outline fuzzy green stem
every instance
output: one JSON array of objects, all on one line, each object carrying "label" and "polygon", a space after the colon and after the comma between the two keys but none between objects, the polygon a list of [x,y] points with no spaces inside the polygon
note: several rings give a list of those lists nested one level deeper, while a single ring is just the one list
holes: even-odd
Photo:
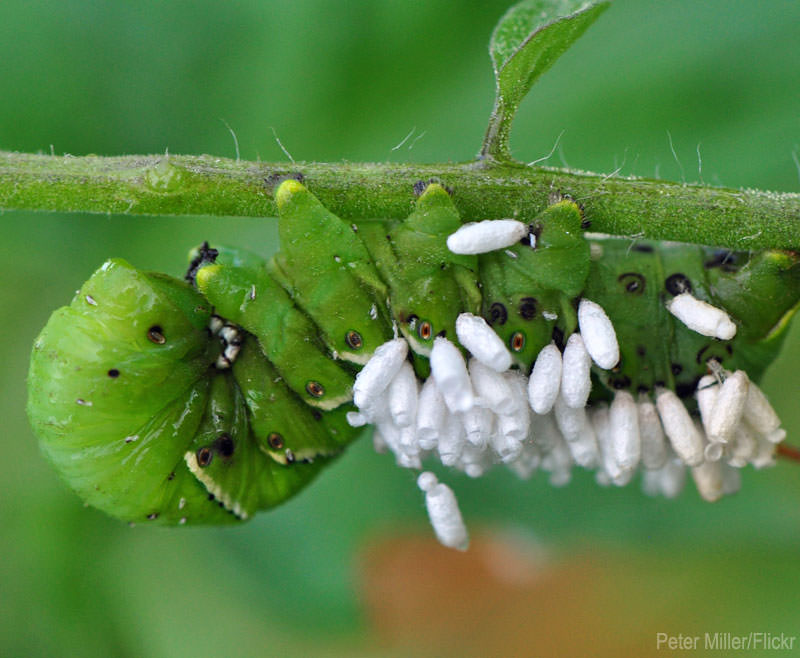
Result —
[{"label": "fuzzy green stem", "polygon": [[403,164],[309,163],[285,164],[245,162],[209,156],[167,156],[83,157],[38,155],[0,152],[0,209],[103,213],[129,215],[204,215],[270,217],[277,214],[271,190],[282,177],[299,174],[326,206],[342,217],[353,221],[404,217],[412,207],[414,182],[437,178],[453,190],[453,198],[465,221],[506,217],[531,218],[548,204],[553,195],[569,195],[582,205],[593,231],[622,236],[689,242],[742,250],[767,248],[800,249],[800,195],[729,189],[591,174],[560,169],[522,167],[492,163],[408,165]]},{"label": "fuzzy green stem", "polygon": [[522,164],[514,161],[511,155],[509,146],[511,126],[517,107],[508,108],[503,100],[498,96],[493,109],[479,155],[480,160],[486,160],[491,164],[504,164],[522,166]]}]

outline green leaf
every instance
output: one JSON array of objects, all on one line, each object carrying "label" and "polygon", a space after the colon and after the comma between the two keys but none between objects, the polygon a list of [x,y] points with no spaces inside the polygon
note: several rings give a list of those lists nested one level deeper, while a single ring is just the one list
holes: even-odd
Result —
[{"label": "green leaf", "polygon": [[511,125],[518,106],[536,80],[541,75],[570,47],[610,4],[611,0],[588,2],[584,0],[524,0],[509,9],[496,26],[490,42],[490,53],[496,78],[497,90],[495,105],[481,151],[481,158],[502,162],[510,162],[509,138]]}]

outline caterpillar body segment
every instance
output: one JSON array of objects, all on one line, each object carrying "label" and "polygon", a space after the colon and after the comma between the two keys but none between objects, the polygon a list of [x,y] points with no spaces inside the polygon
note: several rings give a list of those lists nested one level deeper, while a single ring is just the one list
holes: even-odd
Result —
[{"label": "caterpillar body segment", "polygon": [[202,267],[197,274],[197,287],[213,305],[217,314],[242,327],[257,338],[263,352],[291,388],[308,404],[323,410],[331,410],[352,399],[353,374],[341,363],[330,358],[322,343],[318,326],[295,306],[292,300],[271,276],[264,265],[256,269],[216,264]]},{"label": "caterpillar body segment", "polygon": [[339,358],[363,365],[376,348],[392,336],[391,327],[384,312],[387,290],[377,271],[365,246],[352,226],[329,211],[299,182],[291,179],[283,182],[275,192],[279,215],[278,226],[282,249],[273,262],[273,273],[287,289],[298,306],[317,323],[331,352]]},{"label": "caterpillar body segment", "polygon": [[249,412],[250,423],[261,450],[280,463],[287,464],[335,455],[356,436],[357,432],[346,423],[345,415],[349,409],[346,405],[325,414],[307,404],[293,391],[289,388],[280,373],[261,351],[258,343],[253,336],[248,336],[240,354],[232,368],[233,373]]},{"label": "caterpillar body segment", "polygon": [[319,470],[325,460],[314,463],[305,460],[290,467],[280,464],[261,448],[267,437],[256,438],[252,421],[253,409],[241,391],[235,373],[219,372],[213,375],[210,384],[209,400],[202,423],[184,457],[187,467],[217,503],[239,520],[247,520],[257,511],[275,506],[304,486]]},{"label": "caterpillar body segment", "polygon": [[456,319],[461,312],[479,313],[481,304],[481,293],[478,287],[478,260],[476,256],[454,254],[446,246],[446,236],[460,227],[460,218],[446,190],[435,182],[428,186],[417,200],[414,209],[407,219],[387,227],[377,222],[360,227],[359,232],[368,247],[381,276],[386,282],[389,290],[388,305],[392,319],[408,342],[414,354],[425,359],[414,359],[417,372],[425,378],[429,373],[426,359],[430,356],[435,336],[456,338]]}]

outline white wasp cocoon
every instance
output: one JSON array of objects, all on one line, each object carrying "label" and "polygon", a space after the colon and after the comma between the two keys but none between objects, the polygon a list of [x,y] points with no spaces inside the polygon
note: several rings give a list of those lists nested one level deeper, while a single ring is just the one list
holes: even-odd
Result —
[{"label": "white wasp cocoon", "polygon": [[712,375],[706,375],[699,380],[696,391],[696,397],[705,433],[711,437],[711,419],[719,391],[719,387],[717,379]]},{"label": "white wasp cocoon", "polygon": [[420,451],[420,448],[414,425],[409,425],[400,428],[400,443],[402,451],[412,455],[419,455]]},{"label": "white wasp cocoon", "polygon": [[420,474],[417,479],[417,485],[423,492],[427,492],[433,489],[438,483],[438,479],[434,473],[427,471]]},{"label": "white wasp cocoon", "polygon": [[521,441],[511,436],[498,433],[494,433],[490,438],[490,444],[495,452],[503,463],[509,463],[517,459],[522,452],[523,447]]},{"label": "white wasp cocoon", "polygon": [[441,463],[446,466],[455,466],[460,458],[466,438],[460,420],[453,414],[448,414],[444,426],[437,443],[437,448]]},{"label": "white wasp cocoon", "polygon": [[372,356],[357,375],[353,386],[354,402],[358,408],[369,406],[370,402],[384,391],[397,373],[406,358],[408,351],[408,345],[404,339],[399,338],[387,342],[377,348]]},{"label": "white wasp cocoon", "polygon": [[517,371],[509,371],[503,375],[510,386],[514,403],[513,410],[508,414],[497,416],[497,431],[504,435],[523,441],[528,435],[530,427],[530,418],[531,414],[526,397],[527,381],[526,377]]},{"label": "white wasp cocoon", "polygon": [[529,230],[527,224],[511,219],[501,219],[497,220],[487,220],[465,224],[447,238],[447,246],[450,251],[457,254],[473,255],[486,253],[512,246],[528,235]]},{"label": "white wasp cocoon", "polygon": [[377,423],[375,431],[373,436],[379,435],[379,443],[385,446],[397,457],[402,453],[402,448],[400,444],[400,430],[389,420],[384,420]]},{"label": "white wasp cocoon", "polygon": [[521,479],[525,480],[529,479],[538,468],[541,459],[538,453],[529,445],[523,445],[523,451],[517,459],[507,464],[507,467]]},{"label": "white wasp cocoon", "polygon": [[559,487],[567,485],[571,479],[572,457],[568,445],[564,439],[560,438],[554,445],[551,450],[542,457],[541,462],[541,468],[550,473],[549,483],[555,487]]},{"label": "white wasp cocoon", "polygon": [[531,432],[534,443],[541,454],[545,454],[549,451],[559,442],[564,440],[557,426],[553,413],[542,415],[534,414],[531,418]]},{"label": "white wasp cocoon", "polygon": [[419,455],[410,455],[406,453],[400,453],[395,456],[396,458],[395,462],[398,467],[411,470],[418,470],[422,468],[422,463]]},{"label": "white wasp cocoon", "polygon": [[744,412],[745,418],[756,431],[767,436],[780,428],[780,421],[774,409],[758,386],[751,381],[748,389]]},{"label": "white wasp cocoon", "polygon": [[597,442],[600,450],[600,459],[602,467],[610,480],[615,483],[623,481],[624,472],[615,460],[612,442],[610,425],[609,412],[607,405],[602,403],[595,406],[590,413],[589,419],[592,424],[597,438]]},{"label": "white wasp cocoon", "polygon": [[780,428],[765,435],[765,438],[770,442],[774,444],[780,443],[786,438],[787,434],[786,430]]},{"label": "white wasp cocoon", "polygon": [[598,486],[605,487],[609,487],[612,483],[611,479],[604,469],[597,469],[595,472],[595,481]]},{"label": "white wasp cocoon", "polygon": [[714,502],[718,500],[723,496],[724,490],[723,464],[718,461],[714,462],[704,462],[696,466],[692,467],[691,471],[697,489],[702,498],[709,502]]},{"label": "white wasp cocoon", "polygon": [[418,404],[418,386],[416,377],[412,366],[408,361],[404,361],[399,370],[388,386],[387,394],[390,413],[395,424],[400,427],[410,427],[415,423]]},{"label": "white wasp cocoon", "polygon": [[567,444],[573,459],[576,464],[587,469],[594,469],[599,465],[600,459],[599,447],[597,442],[597,438],[592,424],[586,417],[581,433],[576,440],[570,441]]},{"label": "white wasp cocoon", "polygon": [[585,407],[591,390],[590,368],[591,364],[591,359],[585,347],[584,342],[580,334],[574,333],[569,338],[563,354],[561,384],[561,394],[569,407]]},{"label": "white wasp cocoon", "polygon": [[667,458],[667,447],[663,430],[655,405],[646,394],[641,394],[637,406],[639,430],[641,442],[641,456],[642,464],[645,469],[658,469],[664,466]]},{"label": "white wasp cocoon", "polygon": [[723,457],[727,445],[720,442],[709,441],[705,446],[704,451],[704,458],[706,462],[717,462]]},{"label": "white wasp cocoon", "polygon": [[669,498],[674,498],[682,491],[686,477],[686,468],[670,448],[667,448],[668,455],[664,464],[660,469],[648,470],[643,471],[642,490],[648,495],[655,496],[659,495]]},{"label": "white wasp cocoon", "polygon": [[761,469],[774,466],[776,463],[775,455],[776,449],[776,445],[761,435],[756,436],[757,446],[755,452],[749,462],[757,469]]},{"label": "white wasp cocoon", "polygon": [[530,423],[529,419],[524,412],[518,412],[508,415],[497,416],[497,432],[503,436],[511,438],[518,441],[522,441],[527,437]]},{"label": "white wasp cocoon", "polygon": [[709,424],[707,431],[710,440],[716,442],[727,443],[734,430],[739,424],[741,420],[748,389],[748,379],[744,372],[740,370],[728,376],[719,388],[716,400],[712,409]]},{"label": "white wasp cocoon", "polygon": [[397,459],[398,463],[407,468],[415,468],[414,464],[419,463],[419,455],[420,451],[416,436],[415,430],[413,426],[399,428],[391,419],[387,419],[378,423],[377,427],[390,449]]},{"label": "white wasp cocoon", "polygon": [[566,486],[570,483],[572,475],[571,470],[567,469],[553,469],[550,474],[549,480],[548,481],[550,485],[557,488]]},{"label": "white wasp cocoon", "polygon": [[402,468],[417,470],[421,469],[422,465],[419,455],[415,455],[406,453],[401,453],[396,456],[396,464]]},{"label": "white wasp cocoon", "polygon": [[359,413],[370,423],[377,424],[391,418],[387,390],[385,389],[380,394],[374,395],[367,398],[359,409]]},{"label": "white wasp cocoon", "polygon": [[730,340],[736,335],[737,327],[725,311],[696,298],[690,292],[684,292],[666,302],[666,307],[673,315],[690,329],[702,335],[718,338],[724,340]]},{"label": "white wasp cocoon", "polygon": [[419,395],[417,410],[416,426],[419,443],[422,449],[429,450],[434,448],[439,435],[444,425],[447,413],[447,407],[433,377],[429,377],[423,385]]},{"label": "white wasp cocoon", "polygon": [[586,412],[585,407],[569,407],[561,394],[556,401],[553,411],[556,422],[561,433],[566,441],[570,442],[578,440],[586,422]]},{"label": "white wasp cocoon", "polygon": [[625,471],[635,469],[641,459],[641,442],[638,423],[638,410],[632,395],[628,392],[620,390],[616,392],[614,399],[610,406],[609,413],[609,428],[614,459],[621,469]]},{"label": "white wasp cocoon", "polygon": [[510,384],[503,375],[486,366],[473,357],[469,363],[469,372],[474,392],[482,400],[482,404],[498,414],[508,414],[513,412],[516,406],[515,397]]},{"label": "white wasp cocoon", "polygon": [[618,487],[624,487],[628,485],[631,481],[633,477],[636,472],[635,470],[623,470],[620,475],[616,478],[612,479],[612,484]]},{"label": "white wasp cocoon", "polygon": [[660,479],[661,473],[659,469],[645,469],[642,474],[642,478],[641,487],[642,491],[645,495],[653,497],[661,495]]},{"label": "white wasp cocoon", "polygon": [[730,465],[736,468],[743,468],[754,459],[759,450],[759,443],[756,437],[745,422],[735,428],[733,438],[727,447],[727,460]]},{"label": "white wasp cocoon", "polygon": [[479,447],[485,447],[492,432],[495,416],[488,408],[476,406],[460,414],[461,419],[466,435],[466,439],[471,445]]},{"label": "white wasp cocoon", "polygon": [[523,412],[526,418],[530,416],[530,410],[527,399],[528,378],[518,370],[510,370],[502,374],[511,387],[514,413]]},{"label": "white wasp cocoon", "polygon": [[664,430],[676,454],[689,466],[697,466],[704,460],[704,439],[695,426],[685,406],[675,393],[668,389],[656,389],[656,404]]},{"label": "white wasp cocoon", "polygon": [[739,491],[741,487],[741,475],[739,470],[734,468],[727,464],[722,463],[723,487],[723,495],[730,495]]},{"label": "white wasp cocoon", "polygon": [[498,372],[504,372],[510,368],[512,361],[511,355],[503,341],[482,317],[467,313],[461,313],[456,320],[456,332],[459,342],[481,363]]},{"label": "white wasp cocoon", "polygon": [[492,466],[492,461],[488,450],[486,450],[486,446],[476,446],[470,443],[465,443],[463,447],[459,466],[469,477],[476,478],[481,476]]},{"label": "white wasp cocoon", "polygon": [[403,427],[399,428],[400,436],[400,450],[403,454],[418,460],[420,459],[419,443],[417,440],[417,434],[414,430],[413,426],[409,427]]},{"label": "white wasp cocoon", "polygon": [[438,389],[444,398],[447,406],[453,413],[464,412],[471,408],[475,403],[470,377],[463,356],[457,347],[447,339],[443,337],[436,337],[430,356],[430,363],[432,374]]},{"label": "white wasp cocoon", "polygon": [[483,463],[464,463],[463,470],[468,477],[474,478],[478,478],[484,475],[488,469],[488,466]]},{"label": "white wasp cocoon", "polygon": [[550,343],[540,351],[533,366],[528,385],[528,397],[531,408],[538,414],[546,414],[553,408],[561,386],[562,368],[562,354],[554,343]]},{"label": "white wasp cocoon", "polygon": [[432,472],[424,472],[418,478],[417,482],[420,489],[425,492],[425,503],[432,526],[438,540],[445,546],[463,551],[467,549],[469,541],[467,531],[454,493],[447,485],[440,483]]},{"label": "white wasp cocoon", "polygon": [[684,464],[678,459],[668,459],[667,462],[660,472],[660,486],[662,495],[667,498],[676,498],[684,488],[687,470]]},{"label": "white wasp cocoon", "polygon": [[583,298],[579,303],[578,314],[579,329],[587,351],[595,363],[601,368],[608,370],[615,366],[619,362],[620,354],[615,331],[613,325],[602,307],[594,302]]}]

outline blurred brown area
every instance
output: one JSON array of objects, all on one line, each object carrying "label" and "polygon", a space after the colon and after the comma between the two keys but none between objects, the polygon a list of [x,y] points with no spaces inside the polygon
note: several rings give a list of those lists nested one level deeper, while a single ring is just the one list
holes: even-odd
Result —
[{"label": "blurred brown area", "polygon": [[366,613],[380,647],[393,655],[486,657],[491,656],[518,657],[579,656],[611,657],[665,655],[656,649],[657,632],[702,634],[703,629],[693,628],[684,611],[696,594],[691,587],[694,576],[665,567],[663,556],[627,552],[615,546],[585,547],[556,557],[532,540],[504,532],[483,532],[473,537],[469,551],[461,553],[440,546],[432,536],[396,536],[372,544],[363,555],[363,596]]}]

